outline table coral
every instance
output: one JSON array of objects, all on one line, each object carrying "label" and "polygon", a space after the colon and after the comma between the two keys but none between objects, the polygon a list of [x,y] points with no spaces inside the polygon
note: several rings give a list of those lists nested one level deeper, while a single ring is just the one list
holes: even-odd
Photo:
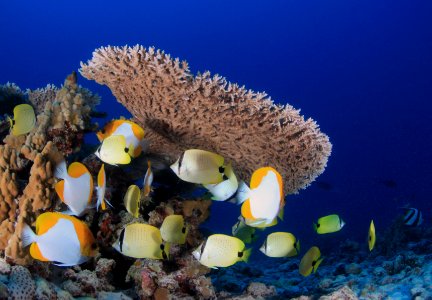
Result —
[{"label": "table coral", "polygon": [[247,179],[255,169],[264,165],[272,165],[278,169],[285,180],[285,192],[291,194],[309,185],[324,169],[331,151],[331,145],[327,136],[320,131],[317,124],[311,119],[306,120],[290,105],[277,105],[264,93],[257,93],[229,82],[219,75],[212,76],[207,72],[194,76],[190,73],[187,63],[171,57],[162,51],[137,45],[133,47],[103,47],[94,51],[92,60],[81,64],[80,72],[86,78],[108,86],[114,95],[133,115],[138,123],[146,129],[146,136],[152,141],[149,151],[165,155],[173,161],[186,149],[195,148],[213,151],[222,155],[233,164],[234,168],[241,178]]}]

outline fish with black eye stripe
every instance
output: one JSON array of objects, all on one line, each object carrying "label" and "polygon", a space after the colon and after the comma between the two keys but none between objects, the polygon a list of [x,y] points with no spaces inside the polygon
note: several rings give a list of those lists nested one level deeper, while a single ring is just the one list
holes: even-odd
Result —
[{"label": "fish with black eye stripe", "polygon": [[151,225],[138,223],[134,223],[125,226],[122,230],[118,239],[113,245],[114,248],[123,255],[135,258],[164,259],[168,259],[169,257],[170,244],[164,242],[159,229]]},{"label": "fish with black eye stripe", "polygon": [[335,214],[330,215],[319,218],[316,222],[313,223],[313,227],[315,231],[319,234],[323,234],[332,233],[339,231],[345,226],[345,222],[341,219],[339,215]]},{"label": "fish with black eye stripe", "polygon": [[305,277],[309,276],[312,272],[315,273],[323,260],[323,258],[320,251],[318,247],[314,246],[313,245],[306,253],[301,260],[299,267],[299,273]]},{"label": "fish with black eye stripe", "polygon": [[190,149],[183,152],[177,161],[173,164],[171,166],[172,171],[182,180],[187,182],[199,184],[216,184],[228,179],[228,178],[225,174],[225,160],[222,156],[212,152],[198,149]]},{"label": "fish with black eye stripe", "polygon": [[288,232],[275,232],[268,235],[264,243],[260,249],[261,252],[270,257],[290,257],[298,255],[300,251],[300,241],[296,239],[294,235]]},{"label": "fish with black eye stripe", "polygon": [[206,239],[197,249],[192,252],[193,255],[201,264],[210,268],[227,267],[241,261],[247,262],[251,253],[251,249],[245,249],[245,245],[243,241],[235,237],[222,234],[213,234]]}]

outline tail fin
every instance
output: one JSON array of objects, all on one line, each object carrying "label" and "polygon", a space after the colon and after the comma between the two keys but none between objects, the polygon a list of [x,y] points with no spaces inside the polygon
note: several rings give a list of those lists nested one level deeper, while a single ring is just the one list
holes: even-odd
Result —
[{"label": "tail fin", "polygon": [[315,263],[313,266],[313,272],[314,274],[317,270],[319,266],[322,262],[324,259],[323,257],[320,257]]},{"label": "tail fin", "polygon": [[250,196],[250,192],[251,192],[250,188],[248,187],[244,181],[241,181],[238,187],[237,194],[236,193],[237,204],[240,204],[247,200]]},{"label": "tail fin", "polygon": [[284,207],[280,207],[280,209],[278,215],[279,219],[282,221],[284,221]]},{"label": "tail fin", "polygon": [[54,175],[56,178],[65,179],[68,177],[66,162],[65,160],[62,160],[56,167]]},{"label": "tail fin", "polygon": [[297,240],[294,245],[294,247],[296,251],[296,255],[299,255],[300,251],[300,240]]},{"label": "tail fin", "polygon": [[241,260],[247,263],[249,260],[252,250],[252,248],[248,248],[250,249],[245,249],[243,252],[243,257],[242,255]]},{"label": "tail fin", "polygon": [[34,242],[36,242],[37,238],[37,236],[33,231],[29,225],[25,224],[22,230],[21,235],[22,244],[23,248],[26,247]]},{"label": "tail fin", "polygon": [[170,256],[170,250],[171,244],[169,243],[164,243],[160,246],[164,246],[160,248],[164,248],[162,250],[163,259],[169,260]]}]

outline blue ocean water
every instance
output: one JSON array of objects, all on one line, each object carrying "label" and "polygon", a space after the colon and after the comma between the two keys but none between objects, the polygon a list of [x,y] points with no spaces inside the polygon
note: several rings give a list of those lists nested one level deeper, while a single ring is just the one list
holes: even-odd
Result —
[{"label": "blue ocean water", "polygon": [[[285,220],[275,229],[291,231],[302,238],[305,247],[317,243],[330,250],[342,240],[350,238],[361,242],[365,241],[370,220],[374,218],[378,233],[383,230],[402,212],[397,208],[408,205],[422,209],[426,224],[431,224],[432,162],[432,20],[430,16],[432,2],[428,1],[229,1],[77,1],[70,2],[50,1],[0,1],[0,83],[15,82],[21,87],[34,89],[52,83],[59,86],[67,74],[79,68],[79,62],[90,59],[93,49],[108,45],[136,45],[153,46],[188,61],[193,73],[209,70],[256,91],[266,91],[277,103],[288,103],[301,110],[305,117],[314,118],[333,143],[333,151],[326,170],[308,189],[287,198]],[[207,226],[214,231],[229,232],[238,215],[238,208],[231,204],[215,203]],[[317,237],[312,230],[312,221],[328,213],[339,213],[348,225],[333,237]],[[129,114],[114,98],[107,88],[80,77],[79,83],[102,96],[101,111],[108,111],[108,119]]]}]

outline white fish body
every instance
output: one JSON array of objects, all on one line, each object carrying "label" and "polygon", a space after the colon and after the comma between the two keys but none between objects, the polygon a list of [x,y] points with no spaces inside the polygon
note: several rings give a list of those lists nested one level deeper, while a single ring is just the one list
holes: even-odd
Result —
[{"label": "white fish body", "polygon": [[65,266],[71,266],[79,264],[89,259],[89,258],[81,255],[80,242],[72,222],[66,219],[59,219],[55,225],[42,235],[36,235],[27,224],[23,231],[23,245],[26,246],[34,242],[37,244],[43,256],[53,262],[61,262],[60,265]]},{"label": "white fish body", "polygon": [[251,190],[250,197],[250,202],[251,212],[254,218],[259,219],[265,220],[266,224],[270,224],[277,216],[279,212],[280,208],[280,189],[277,178],[275,172],[270,171],[263,178],[260,185],[256,188]]},{"label": "white fish body", "polygon": [[90,174],[88,171],[79,177],[76,178],[69,175],[66,169],[66,162],[62,161],[56,169],[55,173],[55,177],[65,180],[64,181],[63,198],[64,202],[69,208],[72,214],[77,216],[81,216],[89,207],[89,198],[92,192],[92,179]]},{"label": "white fish body", "polygon": [[225,201],[231,197],[235,194],[238,188],[238,182],[236,176],[233,171],[230,163],[225,169],[225,173],[228,178],[228,179],[216,184],[205,184],[204,187],[209,190],[209,192],[213,195],[212,200],[219,201]]},{"label": "white fish body", "polygon": [[65,202],[73,213],[78,216],[82,215],[83,212],[89,207],[88,198],[91,190],[90,183],[90,174],[87,173],[78,178],[74,178],[70,177],[65,179],[64,190],[64,198]]}]

